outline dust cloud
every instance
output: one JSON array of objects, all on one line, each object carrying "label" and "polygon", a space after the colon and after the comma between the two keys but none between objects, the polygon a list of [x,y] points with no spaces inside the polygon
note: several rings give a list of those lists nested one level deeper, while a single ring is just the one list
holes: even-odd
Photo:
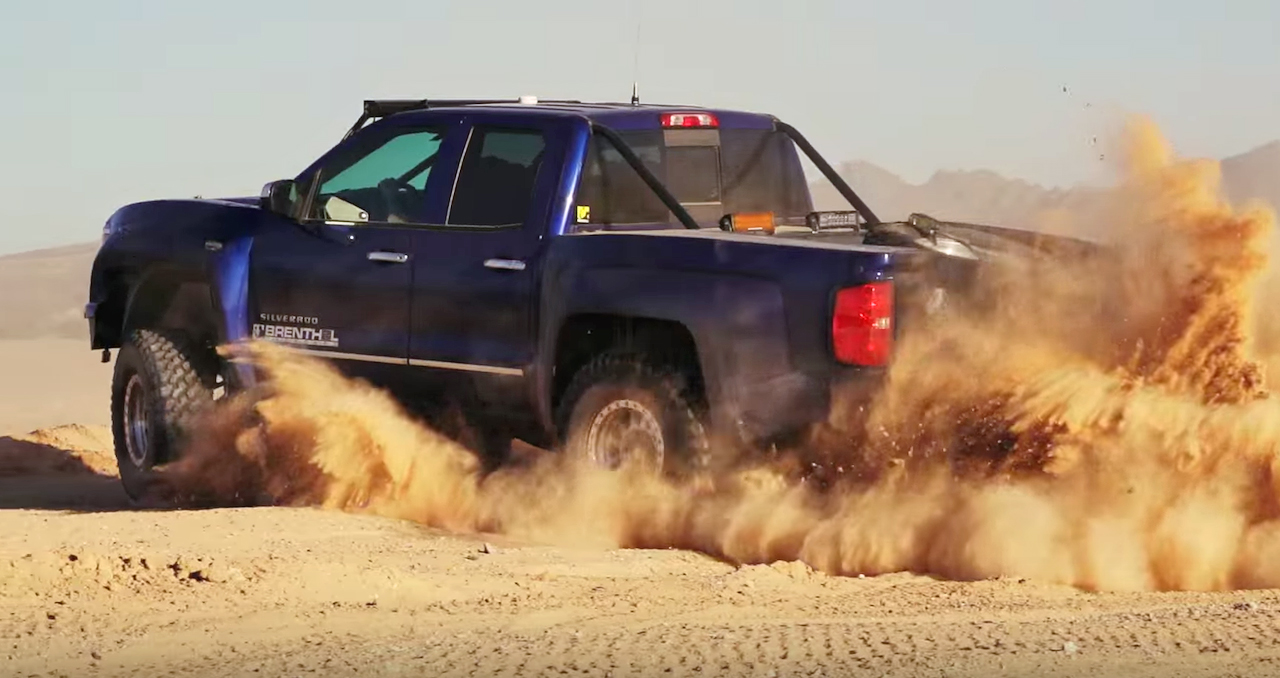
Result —
[{"label": "dust cloud", "polygon": [[[1108,250],[1095,256],[988,267],[970,294],[989,303],[959,306],[906,332],[882,393],[858,416],[834,408],[830,424],[792,451],[707,477],[676,481],[581,466],[556,453],[487,473],[471,450],[411,420],[388,395],[276,346],[255,344],[236,348],[267,377],[259,391],[243,394],[214,410],[183,459],[163,471],[177,500],[318,506],[399,518],[458,532],[493,532],[555,544],[692,549],[741,564],[799,559],[828,574],[847,575],[912,571],[963,580],[1017,576],[1097,590],[1210,590],[1280,586],[1280,408],[1264,384],[1264,369],[1280,336],[1254,314],[1257,299],[1266,298],[1274,215],[1262,206],[1231,207],[1220,196],[1216,163],[1177,158],[1152,122],[1135,118],[1125,133],[1124,171],[1109,220]],[[815,459],[846,472],[819,485],[794,472]]]}]

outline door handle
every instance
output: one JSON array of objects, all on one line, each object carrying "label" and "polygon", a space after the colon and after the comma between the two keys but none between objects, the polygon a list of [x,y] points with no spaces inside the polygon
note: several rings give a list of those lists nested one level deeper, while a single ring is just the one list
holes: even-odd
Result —
[{"label": "door handle", "polygon": [[525,262],[519,260],[507,259],[501,259],[493,258],[485,261],[484,266],[491,269],[520,271],[526,268]]},{"label": "door handle", "polygon": [[380,251],[375,251],[367,253],[367,259],[371,261],[387,263],[405,263],[409,260],[409,255],[403,253]]},{"label": "door handle", "polygon": [[207,251],[216,252],[223,250],[223,242],[217,240],[209,239],[204,241],[204,247]]}]

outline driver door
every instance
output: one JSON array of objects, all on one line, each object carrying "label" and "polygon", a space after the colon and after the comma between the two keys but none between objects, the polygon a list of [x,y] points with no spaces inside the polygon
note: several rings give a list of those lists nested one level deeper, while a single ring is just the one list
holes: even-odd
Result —
[{"label": "driver door", "polygon": [[413,243],[404,225],[419,221],[427,206],[428,189],[433,187],[435,161],[450,128],[446,125],[403,125],[379,124],[366,128],[330,152],[300,179],[298,222],[271,214],[254,239],[250,256],[250,327],[252,337],[281,344],[310,355],[333,360],[342,372],[397,391],[407,366]]}]

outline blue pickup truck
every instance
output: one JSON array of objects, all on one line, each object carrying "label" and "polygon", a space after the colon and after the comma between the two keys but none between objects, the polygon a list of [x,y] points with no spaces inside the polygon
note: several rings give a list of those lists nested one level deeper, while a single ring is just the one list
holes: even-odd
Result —
[{"label": "blue pickup truck", "polygon": [[[770,115],[684,106],[521,99],[369,101],[346,137],[291,179],[270,182],[256,198],[155,200],[124,206],[108,218],[92,273],[86,310],[93,350],[117,349],[110,413],[121,475],[129,495],[139,498],[154,467],[175,459],[191,415],[254,378],[242,365],[221,360],[215,347],[244,340],[268,340],[335,363],[342,371],[385,389],[428,418],[445,410],[465,412],[472,428],[582,455],[603,464],[640,463],[671,473],[709,463],[713,441],[753,446],[793,434],[824,418],[837,383],[876,379],[890,361],[904,308],[928,299],[907,274],[923,256],[954,266],[953,280],[965,277],[989,251],[974,239],[1025,242],[1024,233],[967,224],[965,239],[925,217],[884,224],[797,130]],[[850,203],[847,211],[815,212],[801,157],[806,156]]]}]

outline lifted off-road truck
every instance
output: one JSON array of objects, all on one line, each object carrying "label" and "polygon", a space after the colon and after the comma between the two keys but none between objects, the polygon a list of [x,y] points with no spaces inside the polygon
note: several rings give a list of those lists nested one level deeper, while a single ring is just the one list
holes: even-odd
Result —
[{"label": "lifted off-road truck", "polygon": [[[153,467],[175,459],[190,416],[225,391],[252,381],[253,371],[219,357],[217,346],[252,339],[268,340],[326,360],[427,413],[460,403],[475,429],[501,431],[545,448],[558,446],[608,465],[632,458],[672,472],[705,462],[712,437],[752,446],[793,433],[826,416],[833,388],[845,380],[875,380],[889,362],[905,305],[926,303],[905,272],[919,256],[968,268],[988,252],[979,240],[1021,241],[1029,233],[971,225],[943,225],[923,217],[883,224],[796,129],[769,115],[697,107],[521,100],[365,101],[363,114],[342,140],[294,178],[267,183],[259,198],[157,200],[123,206],[109,218],[93,269],[86,312],[93,350],[119,349],[112,388],[111,414],[121,475],[129,495],[138,498]],[[850,203],[847,212],[815,212],[802,164],[802,152]]]}]

